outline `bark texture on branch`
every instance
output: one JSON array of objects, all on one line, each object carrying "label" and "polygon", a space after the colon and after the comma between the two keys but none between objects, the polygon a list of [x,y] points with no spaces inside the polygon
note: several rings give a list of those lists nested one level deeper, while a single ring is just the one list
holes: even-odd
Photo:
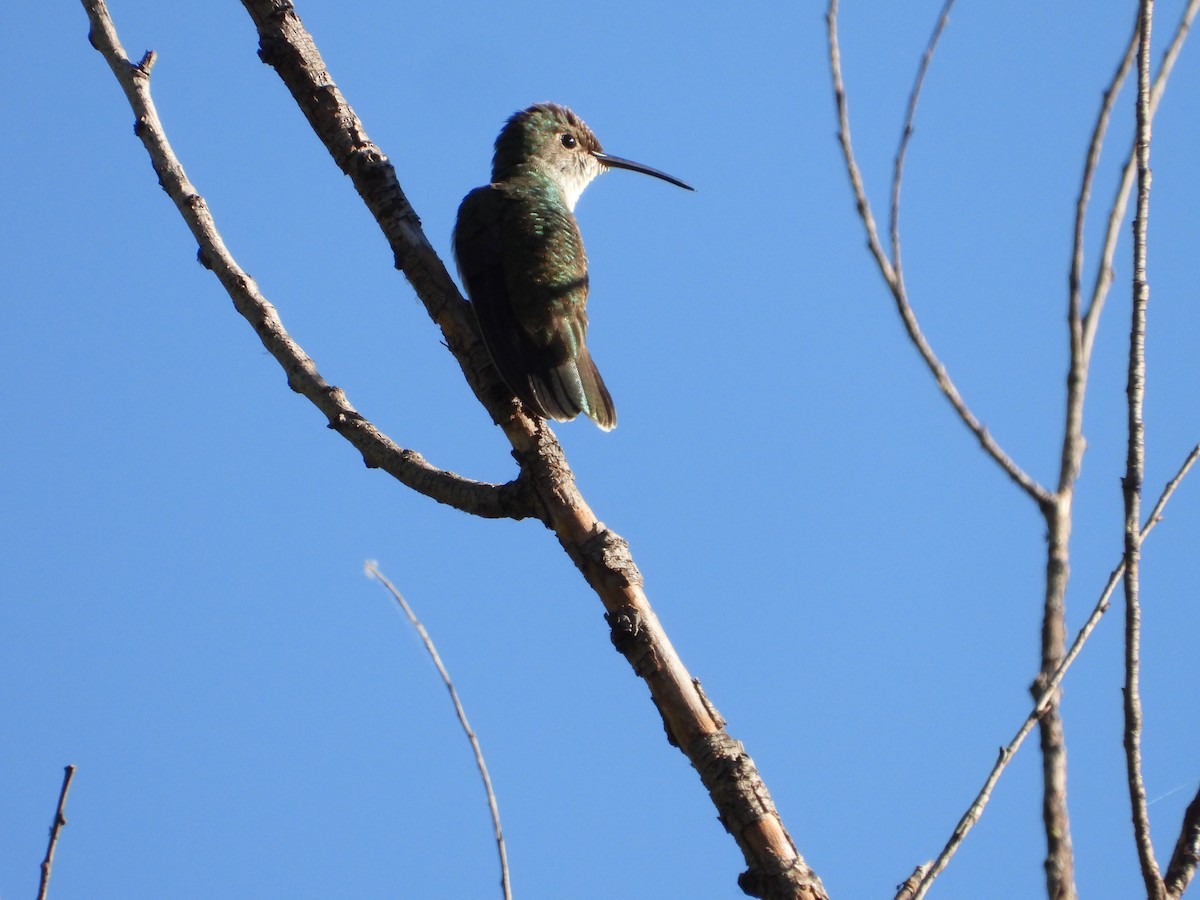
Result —
[{"label": "bark texture on branch", "polygon": [[[493,515],[535,516],[545,523],[603,602],[614,643],[649,687],[671,743],[683,751],[701,776],[722,821],[742,850],[748,867],[738,882],[752,897],[827,899],[822,883],[796,850],[749,755],[723,728],[724,722],[680,660],[648,602],[627,543],[599,521],[579,492],[560,445],[545,422],[526,415],[497,375],[479,336],[472,313],[429,243],[387,157],[367,136],[364,127],[335,86],[313,41],[300,22],[291,3],[280,0],[242,0],[259,31],[261,58],[275,69],[338,166],[346,173],[383,230],[396,260],[438,327],[476,396],[510,440],[521,475],[507,486],[486,485],[429,467],[429,479],[451,479],[455,490],[489,498]],[[344,403],[341,392],[321,381],[311,360],[291,341],[271,306],[236,264],[208,248],[225,249],[199,194],[191,187],[176,159],[169,157],[178,174],[162,181],[197,238],[204,258],[288,374],[290,383],[324,411],[330,399]],[[149,70],[131,64],[121,48],[103,0],[82,0],[93,26],[94,44],[105,56],[135,109],[149,107]],[[354,436],[374,428],[347,405],[330,424],[357,447]],[[156,153],[169,148],[156,117],[143,123],[154,139],[141,135],[162,177],[165,168]],[[402,460],[424,462],[415,451],[399,451]],[[443,503],[452,501],[423,490]]]}]

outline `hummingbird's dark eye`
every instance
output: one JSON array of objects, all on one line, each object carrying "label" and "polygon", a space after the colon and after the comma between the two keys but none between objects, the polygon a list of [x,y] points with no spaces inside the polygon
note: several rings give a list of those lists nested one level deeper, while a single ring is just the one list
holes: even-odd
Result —
[{"label": "hummingbird's dark eye", "polygon": [[574,149],[577,145],[577,140],[574,135],[568,133],[561,135],[561,142],[562,146],[568,149]]}]

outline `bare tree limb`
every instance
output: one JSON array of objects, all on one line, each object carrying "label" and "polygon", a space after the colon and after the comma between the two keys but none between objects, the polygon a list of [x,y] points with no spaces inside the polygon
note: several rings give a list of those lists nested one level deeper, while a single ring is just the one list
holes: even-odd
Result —
[{"label": "bare tree limb", "polygon": [[1136,139],[1138,186],[1133,245],[1133,299],[1127,387],[1128,403],[1128,437],[1126,471],[1123,480],[1125,519],[1124,587],[1126,600],[1125,635],[1124,738],[1128,785],[1136,846],[1148,900],[1163,898],[1165,889],[1152,846],[1144,783],[1141,768],[1142,711],[1139,690],[1140,652],[1140,499],[1144,476],[1144,446],[1145,340],[1149,290],[1147,270],[1147,237],[1151,181],[1150,160],[1151,125],[1150,112],[1150,52],[1153,0],[1141,0],[1138,60],[1137,128]]},{"label": "bare tree limb", "polygon": [[1195,873],[1200,862],[1200,789],[1186,809],[1180,834],[1164,879],[1164,884],[1167,896],[1173,900],[1182,896]]},{"label": "bare tree limb", "polygon": [[471,745],[477,767],[483,781],[497,845],[500,865],[502,894],[506,900],[511,900],[512,896],[506,848],[499,816],[498,806],[490,777],[478,738],[470,725],[456,690],[431,638],[411,607],[390,580],[381,572],[373,561],[368,561],[364,568],[367,575],[378,580],[394,598],[416,630],[450,694],[458,720]]},{"label": "bare tree limb", "polygon": [[[626,542],[600,522],[581,495],[563,453],[548,424],[525,413],[497,375],[479,338],[470,310],[429,245],[387,159],[367,137],[360,121],[336,88],[313,41],[286,0],[242,0],[260,32],[260,56],[274,68],[339,166],[347,173],[391,244],[396,262],[410,280],[478,398],[510,440],[521,471],[517,480],[499,489],[435,471],[437,480],[457,479],[453,486],[497,515],[535,515],[547,525],[605,606],[611,640],[649,688],[671,742],[682,750],[699,773],[722,822],[738,844],[749,868],[737,879],[746,894],[772,898],[826,898],[824,888],[791,839],[750,756],[724,729],[725,722],[680,660],[651,607]],[[101,38],[97,42],[137,110],[144,99],[129,86],[146,74],[132,75],[102,0],[81,0]],[[192,204],[204,205],[184,179],[175,185],[173,198],[190,225]],[[242,281],[253,285],[242,271],[223,267],[213,269],[238,304]],[[403,482],[431,496],[427,474]],[[359,423],[330,420],[338,428]],[[434,498],[448,503],[451,491]],[[294,367],[285,365],[294,384]],[[269,323],[278,322],[272,308]]]},{"label": "bare tree limb", "polygon": [[56,847],[61,829],[68,823],[65,817],[65,809],[69,788],[75,772],[75,765],[67,765],[64,771],[64,776],[53,822],[50,830],[48,847],[43,861],[41,865],[41,876],[37,900],[46,900]]},{"label": "bare tree limb", "polygon": [[[396,213],[408,209],[385,156],[378,165],[373,150],[368,167],[344,166],[392,245],[397,260],[444,335],[473,389],[508,437],[545,521],[605,605],[613,643],[649,686],[668,733],[698,771],[726,827],[737,841],[750,868],[738,881],[746,892],[760,896],[826,896],[820,882],[796,850],[749,755],[721,727],[725,724],[678,657],[650,605],[626,542],[600,522],[579,492],[561,448],[547,422],[526,416],[491,368],[469,311],[433,255],[414,215]],[[372,147],[356,115],[335,87],[315,46],[287,0],[242,0],[260,32],[260,55],[273,67],[340,166],[345,157],[344,148]]]},{"label": "bare tree limb", "polygon": [[290,387],[310,400],[327,418],[330,426],[358,449],[368,467],[383,469],[405,485],[440,502],[482,517],[520,519],[535,514],[522,484],[515,482],[502,486],[470,480],[430,465],[418,452],[401,448],[356,411],[341,389],[326,382],[313,361],[287,332],[274,306],[263,296],[254,280],[239,267],[224,242],[204,198],[194,188],[169,143],[150,94],[149,76],[156,57],[151,51],[136,66],[127,58],[102,0],[88,0],[84,4],[92,24],[89,39],[110,65],[136,116],[135,132],[148,152],[163,189],[172,198],[199,245],[199,260],[219,278],[237,308],[284,370]]},{"label": "bare tree limb", "polygon": [[[996,462],[1037,504],[1047,524],[1047,555],[1040,672],[1031,689],[1039,697],[1052,672],[1062,662],[1065,646],[1065,598],[1069,569],[1069,545],[1073,484],[1083,446],[1080,422],[1071,422],[1070,411],[1082,412],[1082,378],[1077,371],[1083,362],[1072,364],[1070,381],[1079,386],[1068,407],[1068,426],[1064,449],[1064,467],[1058,492],[1052,493],[1029,477],[994,441],[969,410],[921,332],[907,296],[901,264],[899,230],[899,199],[903,162],[922,85],[936,46],[947,23],[951,2],[944,4],[919,67],[909,101],[893,175],[891,227],[893,258],[889,263],[881,246],[852,148],[836,28],[837,0],[830,0],[828,17],[831,68],[839,120],[839,137],[857,204],[868,235],[868,243],[895,300],[908,334],[954,408]],[[1047,846],[1045,865],[1049,895],[1059,900],[1074,899],[1073,858],[1066,798],[1066,746],[1056,695],[1040,717],[1040,728],[1043,774],[1043,815]],[[1080,346],[1078,324],[1072,328],[1072,351]]]},{"label": "bare tree limb", "polygon": [[[943,393],[963,422],[976,437],[983,449],[1019,487],[1043,509],[1053,502],[1050,492],[1024,472],[1000,446],[967,406],[948,373],[922,332],[908,298],[905,284],[899,266],[899,254],[894,262],[888,259],[881,242],[852,146],[847,100],[843,79],[837,31],[838,0],[830,0],[826,17],[829,41],[830,64],[839,124],[838,136],[859,215],[865,227],[870,251],[891,293],[907,333]],[[904,130],[910,132],[920,83],[928,64],[923,61],[910,104],[910,114]],[[948,4],[931,40],[930,53],[945,24],[944,18],[948,13]],[[893,203],[898,202],[898,182],[894,182]],[[897,160],[897,173],[903,160]],[[897,220],[893,216],[893,230]]]},{"label": "bare tree limb", "polygon": [[[1091,347],[1102,302],[1093,302],[1085,316],[1081,309],[1084,225],[1091,186],[1115,99],[1132,63],[1141,25],[1137,26],[1111,85],[1106,92],[1089,147],[1076,209],[1075,238],[1069,282],[1070,359],[1065,422],[1058,487],[1053,494],[1031,480],[997,447],[984,447],[1010,476],[1037,501],[1047,523],[1046,589],[1043,616],[1041,670],[1031,689],[1036,701],[1036,713],[1027,725],[1040,724],[1043,771],[1043,814],[1047,843],[1046,868],[1048,895],[1065,900],[1075,896],[1070,828],[1066,799],[1066,750],[1056,692],[1068,659],[1065,643],[1065,599],[1069,570],[1069,545],[1074,488],[1085,447],[1082,429],[1084,401]],[[945,28],[953,0],[944,3],[919,66],[909,100],[894,169],[891,196],[891,260],[883,249],[851,143],[847,102],[842,75],[836,23],[838,0],[830,0],[828,16],[831,70],[839,123],[839,139],[857,208],[867,233],[868,247],[895,300],[909,335],[963,421],[978,434],[977,423],[956,392],[918,327],[905,289],[899,228],[899,201],[903,167],[921,89],[937,44]],[[1189,7],[1155,84],[1160,95],[1194,10]],[[1102,258],[1101,271],[1111,270],[1111,255]],[[1002,770],[1008,758],[1003,751],[996,772]],[[1119,222],[1123,206],[1109,217]],[[979,800],[985,804],[990,783]]]},{"label": "bare tree limb", "polygon": [[[895,900],[917,900],[925,896],[934,879],[943,871],[970,831],[979,820],[1001,775],[1035,725],[1052,703],[1065,676],[1100,620],[1110,607],[1110,599],[1125,571],[1125,562],[1123,558],[1110,575],[1091,614],[1077,634],[1061,663],[1051,676],[1027,717],[1011,741],[1002,749],[982,788],[956,826],[948,842],[933,862],[919,868],[909,880],[917,879],[913,884],[905,883]],[[1182,481],[1200,457],[1200,443],[1193,447],[1175,475],[1165,486],[1141,531],[1143,541],[1162,520],[1162,514],[1168,502]]]}]

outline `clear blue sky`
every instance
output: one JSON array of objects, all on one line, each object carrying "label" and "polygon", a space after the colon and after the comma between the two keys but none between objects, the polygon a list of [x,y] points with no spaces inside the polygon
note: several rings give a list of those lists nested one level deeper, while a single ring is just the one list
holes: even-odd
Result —
[{"label": "clear blue sky", "polygon": [[[116,81],[89,45],[80,5],[9,4],[0,65],[5,85],[3,406],[0,541],[0,897],[31,897],[64,764],[79,766],[50,894],[53,898],[498,897],[495,853],[478,778],[443,689],[414,634],[361,564],[375,558],[415,606],[437,641],[484,746],[498,793],[519,898],[734,897],[742,861],[682,754],[667,745],[646,690],[610,646],[600,604],[540,524],[479,521],[410,493],[363,463],[286,381],[218,285],[153,174]],[[577,209],[592,263],[591,346],[621,412],[610,435],[583,421],[557,427],[583,491],[601,519],[629,540],[652,601],[682,656],[757,762],[799,847],[836,898],[882,897],[939,848],[1026,712],[1037,663],[1044,527],[1034,508],[975,446],[910,348],[867,253],[837,152],[821,3],[678,5],[449,2],[411,5],[300,0],[300,13],[371,137],[390,155],[435,247],[446,256],[458,200],[487,179],[493,137],[512,111],[547,98],[576,108],[609,149],[694,183],[695,195],[628,172],[611,172],[588,190]],[[905,183],[905,257],[914,307],[968,402],[1008,451],[1041,482],[1056,478],[1065,378],[1065,289],[1073,203],[1093,115],[1132,25],[1135,3],[961,5],[930,74]],[[504,482],[516,473],[504,439],[472,397],[369,217],[256,50],[256,33],[240,5],[111,0],[127,52],[159,51],[152,90],[172,142],[233,250],[330,381],[396,441],[468,477]],[[1187,47],[1156,123],[1151,227],[1147,497],[1152,499],[1200,435],[1196,250],[1200,236],[1200,46]],[[1145,550],[1145,769],[1157,850],[1165,861],[1197,782],[1200,483],[1184,485]],[[1120,606],[1114,607],[1067,681],[1065,704],[1078,880],[1084,897],[1129,897],[1141,891],[1129,829],[1120,743]],[[1119,554],[1130,255],[1125,227],[1114,289],[1096,347],[1068,604],[1072,629],[1082,622]],[[857,149],[879,214],[910,81],[941,1],[845,3],[841,32]],[[1041,893],[1038,756],[1026,746],[935,895],[979,900]],[[1133,121],[1127,92],[1097,184],[1090,258]],[[1181,4],[1160,1],[1156,36],[1162,46]]]}]

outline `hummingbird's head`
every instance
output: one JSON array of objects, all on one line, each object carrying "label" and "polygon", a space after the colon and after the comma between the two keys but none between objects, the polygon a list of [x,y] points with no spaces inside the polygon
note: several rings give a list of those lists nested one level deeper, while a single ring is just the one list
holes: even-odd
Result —
[{"label": "hummingbird's head", "polygon": [[533,171],[549,177],[562,189],[572,210],[583,189],[603,170],[596,154],[602,152],[598,139],[583,121],[568,108],[550,103],[539,103],[515,114],[506,123],[496,141],[493,162],[493,183]]},{"label": "hummingbird's head", "polygon": [[515,114],[508,120],[496,141],[493,162],[492,182],[497,182],[516,176],[534,172],[550,178],[561,188],[572,211],[585,187],[599,174],[609,167],[623,168],[654,176],[693,191],[689,185],[655,169],[604,153],[598,139],[586,124],[571,109],[552,103],[539,103]]}]

